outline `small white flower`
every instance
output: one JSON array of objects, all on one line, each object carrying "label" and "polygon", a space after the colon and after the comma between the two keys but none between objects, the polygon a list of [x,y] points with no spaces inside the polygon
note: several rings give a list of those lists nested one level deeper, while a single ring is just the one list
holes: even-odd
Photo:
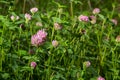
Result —
[{"label": "small white flower", "polygon": [[20,19],[19,18],[19,16],[16,16],[16,20]]},{"label": "small white flower", "polygon": [[15,19],[15,17],[13,15],[10,17],[13,22]]}]

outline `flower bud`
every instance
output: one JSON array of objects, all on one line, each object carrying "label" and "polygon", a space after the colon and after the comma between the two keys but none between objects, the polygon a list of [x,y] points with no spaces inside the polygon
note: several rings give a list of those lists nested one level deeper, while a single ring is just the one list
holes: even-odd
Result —
[{"label": "flower bud", "polygon": [[93,11],[93,14],[99,14],[100,13],[100,9],[99,8],[95,8]]},{"label": "flower bud", "polygon": [[35,62],[31,62],[31,67],[35,68],[37,65],[37,63]]},{"label": "flower bud", "polygon": [[55,30],[59,30],[63,28],[62,27],[59,23],[54,23],[54,26]]},{"label": "flower bud", "polygon": [[116,42],[120,42],[120,36],[119,34],[116,38]]},{"label": "flower bud", "polygon": [[84,66],[87,67],[89,67],[91,65],[90,61],[86,61],[85,63],[84,61]]},{"label": "flower bud", "polygon": [[53,46],[56,47],[58,46],[58,41],[57,40],[53,40],[52,43]]},{"label": "flower bud", "polygon": [[89,20],[88,16],[81,15],[78,17],[79,21],[88,22]]},{"label": "flower bud", "polygon": [[38,11],[38,8],[34,7],[35,8],[31,8],[30,10],[32,14],[33,14]]},{"label": "flower bud", "polygon": [[13,16],[13,15],[10,17],[13,22],[14,22],[14,21],[19,19],[19,16]]},{"label": "flower bud", "polygon": [[30,19],[31,21],[31,15],[27,13],[25,15],[26,22],[27,24]]},{"label": "flower bud", "polygon": [[10,17],[13,22],[15,19],[15,17],[13,15]]},{"label": "flower bud", "polygon": [[117,20],[116,19],[112,19],[111,22],[116,25],[117,25]]},{"label": "flower bud", "polygon": [[20,19],[19,18],[19,16],[16,16],[16,20]]}]

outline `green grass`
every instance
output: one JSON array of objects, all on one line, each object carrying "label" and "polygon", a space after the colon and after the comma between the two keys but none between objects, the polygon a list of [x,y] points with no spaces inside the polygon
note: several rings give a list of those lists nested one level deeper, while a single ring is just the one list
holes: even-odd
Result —
[{"label": "green grass", "polygon": [[[46,0],[46,2],[43,0],[39,0],[33,1],[23,0],[23,2],[18,0],[14,0],[8,1],[1,0],[0,3],[1,4],[0,11],[0,49],[0,80],[97,80],[98,77],[101,76],[107,80],[120,80],[120,54],[119,56],[120,50],[120,41],[116,42],[116,36],[120,35],[119,20],[120,16],[117,10],[119,5],[117,0],[102,1],[100,0],[97,1],[93,0],[88,0],[84,1],[74,0]],[[47,33],[47,37],[43,45],[37,46],[33,46],[31,43],[31,36],[37,33],[37,30],[45,29]],[[90,22],[82,22],[78,20],[78,16],[85,15],[90,17],[92,15],[96,16],[97,21],[94,25]],[[24,17],[24,13],[28,13],[32,15],[32,19],[27,23]],[[97,7],[102,11],[99,14],[93,15],[92,10]],[[37,7],[39,10],[33,16],[30,11],[32,7]],[[54,24],[55,22],[59,23],[63,28],[59,30],[56,30]],[[21,19],[13,21],[10,19],[11,15],[17,16],[18,15]],[[52,40],[57,40],[59,44],[56,48],[52,44]],[[37,63],[36,68],[31,68],[30,64],[33,61]],[[111,19],[118,19],[118,24],[116,25],[111,22]],[[36,22],[41,22],[43,26],[36,26]],[[86,67],[87,61],[90,61],[91,65],[88,67]],[[21,23],[23,25],[20,27]]]}]

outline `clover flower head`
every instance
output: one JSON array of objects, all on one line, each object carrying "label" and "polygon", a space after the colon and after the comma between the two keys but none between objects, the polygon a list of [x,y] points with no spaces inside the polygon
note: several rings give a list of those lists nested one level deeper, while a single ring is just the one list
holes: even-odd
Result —
[{"label": "clover flower head", "polygon": [[91,21],[92,19],[96,19],[97,18],[93,15],[90,16]]},{"label": "clover flower head", "polygon": [[12,21],[14,21],[19,19],[19,16],[13,16],[13,15],[10,17]]},{"label": "clover flower head", "polygon": [[57,40],[53,40],[52,43],[53,46],[56,47],[58,46],[58,41]]},{"label": "clover flower head", "polygon": [[116,26],[117,24],[117,20],[116,19],[112,19],[111,22],[115,24]]},{"label": "clover flower head", "polygon": [[93,13],[94,14],[99,14],[100,13],[100,9],[98,8],[94,8]]},{"label": "clover flower head", "polygon": [[31,62],[31,67],[35,68],[37,65],[37,63],[35,62]]},{"label": "clover flower head", "polygon": [[33,13],[33,14],[38,11],[38,8],[35,7],[30,9],[31,13]]},{"label": "clover flower head", "polygon": [[59,30],[63,28],[62,27],[59,23],[55,22],[54,25],[55,30]]},{"label": "clover flower head", "polygon": [[10,17],[13,22],[15,19],[15,17],[13,15]]},{"label": "clover flower head", "polygon": [[37,35],[43,39],[46,39],[47,34],[44,30],[43,28],[43,30],[39,30],[37,33]]},{"label": "clover flower head", "polygon": [[27,21],[31,20],[31,15],[27,13],[25,14],[25,18]]},{"label": "clover flower head", "polygon": [[79,21],[88,22],[89,20],[88,16],[81,15],[78,17]]},{"label": "clover flower head", "polygon": [[35,46],[37,46],[41,45],[45,42],[47,35],[47,33],[43,30],[39,30],[38,32],[31,37],[31,44]]},{"label": "clover flower head", "polygon": [[91,64],[91,62],[89,61],[85,61],[84,64],[85,67],[89,67]]}]

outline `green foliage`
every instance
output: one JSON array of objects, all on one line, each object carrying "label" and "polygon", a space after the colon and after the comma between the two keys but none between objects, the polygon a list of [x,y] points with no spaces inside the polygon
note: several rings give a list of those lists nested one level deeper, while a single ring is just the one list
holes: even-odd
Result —
[{"label": "green foliage", "polygon": [[[111,21],[115,18],[119,21],[120,15],[117,11],[119,5],[118,5],[116,0],[103,1],[99,0],[86,0],[82,1],[78,0],[25,0],[1,0],[0,3],[0,41],[0,80],[96,80],[100,76],[105,78],[105,80],[119,80],[120,78],[120,50],[120,33],[119,23],[117,24]],[[38,32],[36,31],[43,29],[47,32],[47,37],[42,45],[38,46],[31,45],[31,37]],[[78,19],[80,15],[85,15],[89,17],[89,21],[87,22],[81,21]],[[38,7],[38,12],[32,15],[30,9],[34,7]],[[100,13],[96,14],[92,13],[93,9],[97,7],[100,8]],[[29,13],[31,16],[31,20],[25,19],[25,13]],[[58,45],[55,47],[52,43],[53,39],[58,41]],[[94,15],[96,21],[94,24],[90,16]],[[33,68],[31,65],[31,62],[36,62],[37,66]],[[14,19],[11,19],[11,16],[14,16]],[[57,22],[57,29],[55,24]],[[19,16],[19,19],[16,17]],[[38,26],[37,21],[39,24]]]}]

